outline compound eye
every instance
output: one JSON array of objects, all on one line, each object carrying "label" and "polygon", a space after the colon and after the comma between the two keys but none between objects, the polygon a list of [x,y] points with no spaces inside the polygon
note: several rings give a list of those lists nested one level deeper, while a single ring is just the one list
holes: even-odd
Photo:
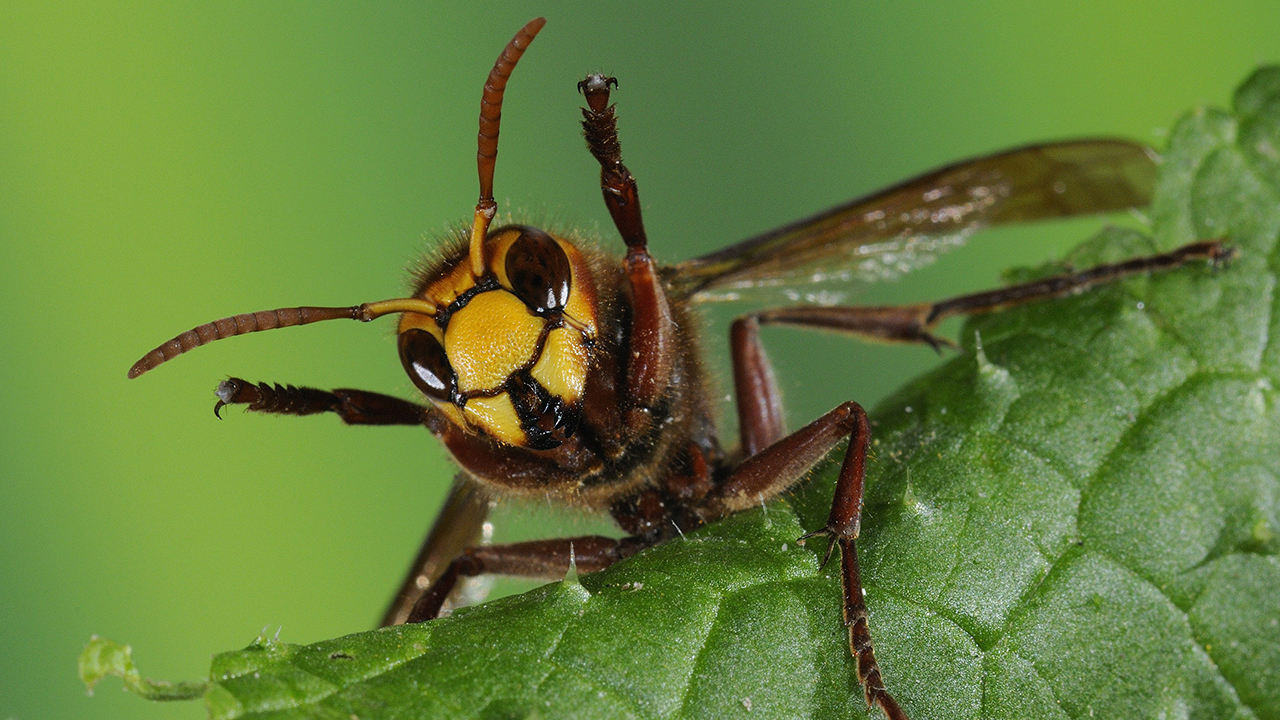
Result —
[{"label": "compound eye", "polygon": [[398,338],[399,353],[404,367],[414,384],[429,398],[442,402],[450,402],[456,390],[456,379],[443,347],[433,335],[419,328],[410,328],[401,333]]},{"label": "compound eye", "polygon": [[536,314],[543,315],[563,309],[569,299],[571,278],[570,261],[562,248],[549,234],[530,228],[524,228],[520,237],[508,249],[505,260],[505,270],[514,294]]}]

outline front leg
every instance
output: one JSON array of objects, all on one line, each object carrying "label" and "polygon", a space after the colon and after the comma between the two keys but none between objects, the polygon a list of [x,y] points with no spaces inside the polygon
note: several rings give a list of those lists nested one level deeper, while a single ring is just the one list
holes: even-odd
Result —
[{"label": "front leg", "polygon": [[588,103],[582,124],[589,150],[601,165],[601,188],[606,205],[627,249],[624,265],[630,291],[631,312],[626,386],[627,396],[638,414],[633,413],[627,422],[637,428],[647,423],[646,411],[656,406],[666,392],[671,379],[672,359],[677,353],[676,328],[666,294],[658,275],[656,264],[649,254],[635,178],[622,162],[614,106],[609,105],[610,88],[617,85],[616,79],[594,74],[577,84]]},{"label": "front leg", "polygon": [[222,407],[235,404],[245,404],[247,411],[292,415],[308,415],[334,411],[348,425],[420,425],[427,421],[429,409],[421,405],[383,394],[351,389],[321,390],[314,388],[262,383],[256,384],[234,377],[219,383],[215,392],[219,399],[213,410],[219,418]]}]

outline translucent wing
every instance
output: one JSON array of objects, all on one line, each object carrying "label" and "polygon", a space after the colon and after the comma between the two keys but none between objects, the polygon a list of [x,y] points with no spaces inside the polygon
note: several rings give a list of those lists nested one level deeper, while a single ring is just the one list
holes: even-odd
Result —
[{"label": "translucent wing", "polygon": [[734,299],[744,288],[848,280],[873,281],[901,273],[929,262],[936,253],[957,245],[979,228],[1007,223],[1107,212],[1149,204],[1156,171],[1155,153],[1145,146],[1122,140],[1092,139],[1033,145],[957,163],[740,242],[713,253],[664,268],[664,276],[674,297],[701,300]]}]

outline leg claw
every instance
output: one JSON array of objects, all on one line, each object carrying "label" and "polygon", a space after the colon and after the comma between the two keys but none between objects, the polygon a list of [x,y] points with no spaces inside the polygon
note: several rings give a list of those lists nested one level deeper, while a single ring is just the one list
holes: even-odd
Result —
[{"label": "leg claw", "polygon": [[820,569],[825,567],[832,555],[837,543],[838,535],[835,531],[828,527],[823,528],[803,535],[798,540],[799,544],[804,544],[806,540],[820,536],[826,536],[828,539],[828,545],[820,565]]}]

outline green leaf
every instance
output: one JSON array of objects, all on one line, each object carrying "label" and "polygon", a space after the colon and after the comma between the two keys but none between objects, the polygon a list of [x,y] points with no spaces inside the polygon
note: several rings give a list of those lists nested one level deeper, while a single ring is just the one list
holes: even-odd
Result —
[{"label": "green leaf", "polygon": [[93,636],[79,657],[78,666],[79,675],[91,694],[96,684],[107,676],[121,677],[127,688],[136,694],[147,699],[159,701],[170,700],[186,700],[201,697],[209,685],[205,682],[190,682],[172,683],[164,681],[155,681],[141,677],[133,662],[131,647]]},{"label": "green leaf", "polygon": [[[1280,319],[1274,294],[1280,215],[1280,68],[1265,68],[1249,79],[1236,96],[1235,114],[1199,109],[1180,122],[1172,136],[1152,210],[1154,239],[1113,229],[1086,243],[1068,260],[1080,267],[1211,237],[1226,237],[1241,253],[1227,270],[1191,267],[970,321],[961,334],[967,351],[889,398],[875,414],[875,437],[861,547],[871,626],[887,684],[913,718],[1280,718],[1280,427],[1274,386],[1280,371]],[[866,717],[840,621],[840,584],[796,538],[824,521],[834,482],[834,465],[788,499],[739,515],[594,574],[466,610],[440,621],[363,633],[304,647],[264,639],[215,659],[205,700],[213,718],[550,718]]]}]

